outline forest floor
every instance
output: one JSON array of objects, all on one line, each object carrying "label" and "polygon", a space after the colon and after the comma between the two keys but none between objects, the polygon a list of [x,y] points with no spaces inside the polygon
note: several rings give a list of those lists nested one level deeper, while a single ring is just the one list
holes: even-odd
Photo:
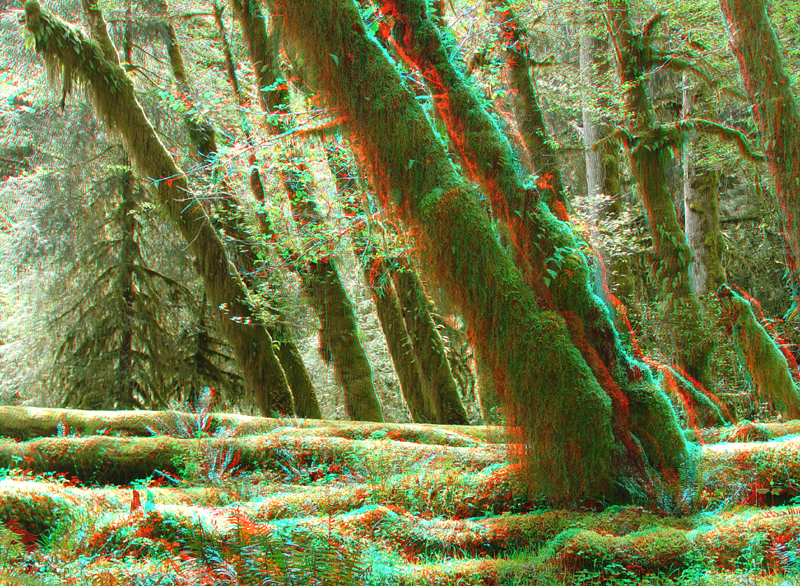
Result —
[{"label": "forest floor", "polygon": [[799,586],[800,578],[800,422],[752,423],[695,433],[699,457],[682,486],[652,480],[628,487],[639,496],[634,506],[585,503],[576,510],[557,509],[522,496],[503,428],[270,419],[209,413],[95,412],[0,406],[0,496],[0,584],[173,585],[209,584],[384,585],[662,584]]}]

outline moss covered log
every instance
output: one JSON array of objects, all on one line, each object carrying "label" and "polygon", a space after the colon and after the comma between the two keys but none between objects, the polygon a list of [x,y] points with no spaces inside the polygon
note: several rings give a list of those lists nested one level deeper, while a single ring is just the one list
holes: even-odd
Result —
[{"label": "moss covered log", "polygon": [[212,304],[218,308],[220,328],[233,349],[247,389],[264,415],[275,412],[293,413],[291,393],[278,361],[272,350],[272,341],[262,327],[248,324],[252,313],[247,301],[246,288],[228,259],[223,246],[201,206],[190,194],[187,179],[158,138],[137,100],[132,83],[120,67],[106,60],[98,46],[86,39],[84,35],[60,19],[42,11],[37,1],[33,0],[25,4],[26,23],[35,40],[36,50],[62,79],[64,96],[70,91],[76,78],[82,80],[91,94],[96,110],[106,124],[120,135],[136,166],[144,176],[151,178],[168,215],[174,221],[195,257],[196,266]]},{"label": "moss covered log", "polygon": [[220,413],[190,413],[171,411],[85,411],[66,409],[0,406],[0,436],[22,441],[43,437],[74,435],[112,435],[150,437],[154,432],[164,434],[171,431],[176,435],[182,430],[193,430],[213,435],[227,428],[235,429],[237,436],[267,433],[279,429],[293,429],[292,433],[326,434],[341,437],[354,437],[359,434],[368,436],[374,432],[386,431],[388,437],[421,443],[441,443],[453,445],[478,445],[470,442],[504,443],[507,438],[502,428],[491,426],[474,426],[424,425],[382,423],[355,425],[351,422],[302,419],[276,419]]}]

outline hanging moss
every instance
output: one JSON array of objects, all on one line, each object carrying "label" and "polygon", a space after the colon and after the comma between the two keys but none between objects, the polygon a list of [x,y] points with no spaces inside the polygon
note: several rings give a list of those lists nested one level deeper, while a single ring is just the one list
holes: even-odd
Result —
[{"label": "hanging moss", "polygon": [[[752,307],[748,300],[728,287],[723,285],[717,295],[722,305],[722,319],[734,343],[743,353],[752,383],[761,398],[771,402],[788,419],[800,419],[800,376],[795,362],[788,350],[782,350],[756,317]],[[791,366],[787,358],[787,354],[791,361]]]},{"label": "hanging moss", "polygon": [[301,3],[284,0],[270,3],[272,15],[281,14],[286,32],[303,50],[331,104],[339,108],[370,165],[377,190],[414,233],[419,252],[475,332],[475,339],[492,370],[499,374],[498,390],[519,426],[519,432],[529,448],[525,453],[530,486],[556,499],[570,500],[583,495],[598,495],[610,490],[614,465],[610,402],[570,340],[564,321],[555,313],[539,311],[536,299],[501,248],[474,191],[456,173],[420,106],[403,82],[382,48],[367,34],[355,4],[341,0]]},{"label": "hanging moss", "polygon": [[111,129],[119,133],[128,152],[142,175],[152,179],[168,215],[176,224],[196,259],[196,267],[203,280],[210,301],[220,312],[220,328],[230,343],[241,368],[246,386],[262,413],[293,413],[291,393],[272,349],[272,341],[262,327],[250,326],[251,309],[247,302],[246,288],[228,260],[223,247],[200,204],[191,197],[186,178],[160,141],[136,99],[132,83],[120,67],[107,61],[99,47],[85,38],[83,34],[58,18],[43,12],[36,0],[30,0],[25,4],[26,24],[34,38],[36,50],[44,59],[52,73],[62,76],[64,97],[71,90],[76,77],[81,79],[92,98],[98,114]]},{"label": "hanging moss", "polygon": [[506,223],[512,238],[516,264],[536,293],[540,307],[558,311],[567,319],[572,342],[576,345],[613,404],[615,433],[632,457],[636,459],[641,445],[650,461],[674,471],[686,455],[686,447],[667,399],[659,390],[646,366],[633,360],[623,349],[606,308],[594,292],[594,281],[582,247],[576,240],[569,226],[556,217],[566,217],[566,211],[553,196],[552,187],[540,182],[540,189],[519,180],[510,146],[453,63],[435,27],[425,16],[424,3],[419,0],[385,2],[385,9],[395,17],[393,36],[400,45],[407,60],[421,70],[436,96],[436,107],[447,125],[451,139],[460,152],[467,171],[490,195],[494,214]]}]

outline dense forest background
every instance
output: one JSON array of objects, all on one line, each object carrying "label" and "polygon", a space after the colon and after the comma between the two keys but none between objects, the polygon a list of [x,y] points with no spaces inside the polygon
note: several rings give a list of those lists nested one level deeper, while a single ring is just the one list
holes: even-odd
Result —
[{"label": "dense forest background", "polygon": [[[795,276],[798,170],[796,80],[800,57],[797,7],[792,1],[586,2],[309,2],[101,2],[65,0],[20,6],[4,1],[0,33],[1,293],[0,402],[13,405],[159,409],[198,400],[206,387],[214,388],[219,406],[243,413],[333,419],[460,424],[507,423],[542,453],[570,453],[566,465],[549,456],[532,456],[532,483],[555,467],[554,493],[580,495],[604,491],[612,454],[625,454],[625,474],[640,464],[674,472],[688,449],[670,430],[769,417],[797,418],[798,283]],[[759,33],[776,43],[749,44]],[[600,428],[598,447],[585,434]],[[600,462],[590,472],[573,462]]]}]

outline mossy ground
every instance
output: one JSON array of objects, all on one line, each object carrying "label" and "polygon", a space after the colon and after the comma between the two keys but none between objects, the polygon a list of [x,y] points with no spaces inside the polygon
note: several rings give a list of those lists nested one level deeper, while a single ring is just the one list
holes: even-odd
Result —
[{"label": "mossy ground", "polygon": [[[800,467],[800,437],[778,433],[793,430],[793,425],[763,426],[774,437],[768,441],[741,443],[741,434],[723,433],[734,442],[704,445],[691,483],[641,492],[635,504],[581,503],[577,510],[554,509],[522,495],[517,466],[504,459],[509,450],[497,428],[318,422],[310,420],[267,420],[259,427],[249,418],[232,437],[254,432],[276,441],[278,446],[243,468],[234,455],[206,453],[208,441],[184,437],[189,449],[170,475],[157,470],[127,485],[88,485],[71,475],[42,472],[47,453],[3,470],[0,482],[0,578],[27,584],[443,584],[506,584],[797,585],[800,572],[800,506],[796,505]],[[56,438],[66,446],[88,440],[75,434]]]}]

